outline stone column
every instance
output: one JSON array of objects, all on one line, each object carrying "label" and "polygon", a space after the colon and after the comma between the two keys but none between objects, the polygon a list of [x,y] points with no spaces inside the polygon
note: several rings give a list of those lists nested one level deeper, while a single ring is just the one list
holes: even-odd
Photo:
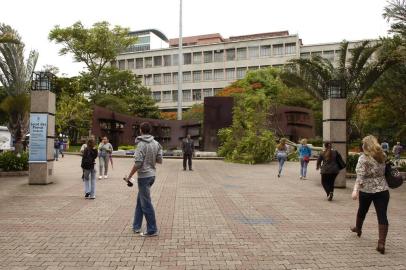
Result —
[{"label": "stone column", "polygon": [[[52,183],[52,179],[54,163],[54,151],[55,129],[55,94],[48,90],[44,90],[40,91],[31,91],[31,117],[34,114],[39,114],[47,117],[46,145],[46,159],[39,161],[30,161],[29,168],[29,185],[44,185]],[[31,138],[30,140],[30,146],[31,144]],[[31,135],[33,133],[30,131]]]},{"label": "stone column", "polygon": [[[346,126],[346,98],[330,98],[323,101],[323,142],[332,142],[333,149],[337,150],[342,156],[344,161],[346,162],[347,155],[346,144],[347,137],[346,136],[347,127]],[[344,168],[339,174],[336,179],[335,183],[335,187],[344,188],[346,187],[346,171]]]}]

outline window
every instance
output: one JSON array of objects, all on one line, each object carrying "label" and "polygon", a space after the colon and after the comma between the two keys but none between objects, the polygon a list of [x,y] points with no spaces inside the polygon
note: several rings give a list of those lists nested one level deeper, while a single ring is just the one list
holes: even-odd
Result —
[{"label": "window", "polygon": [[200,89],[196,89],[192,90],[192,95],[193,101],[201,101],[202,99],[202,90]]},{"label": "window", "polygon": [[213,52],[211,51],[205,51],[204,54],[204,63],[209,63],[213,62]]},{"label": "window", "polygon": [[215,88],[213,89],[214,95],[215,96],[224,89],[220,88]]},{"label": "window", "polygon": [[322,52],[320,51],[315,51],[317,52],[312,52],[311,55],[313,57],[321,57],[322,56]]},{"label": "window", "polygon": [[160,102],[161,100],[161,93],[160,91],[157,91],[152,93],[153,94],[153,98],[156,102]]},{"label": "window", "polygon": [[198,82],[201,81],[201,71],[193,71],[193,80],[194,82]]},{"label": "window", "polygon": [[300,54],[300,58],[305,59],[311,58],[310,57],[310,52],[305,52]]},{"label": "window", "polygon": [[214,79],[217,80],[223,80],[224,78],[224,70],[222,69],[215,69],[214,72]]},{"label": "window", "polygon": [[231,48],[233,49],[227,49],[226,52],[226,60],[229,61],[234,61],[235,59],[235,48]]},{"label": "window", "polygon": [[176,72],[174,73],[173,74],[173,82],[174,84],[178,83],[178,73]]},{"label": "window", "polygon": [[136,58],[136,69],[142,69],[143,67],[143,58]]},{"label": "window", "polygon": [[260,53],[262,57],[267,57],[271,56],[271,45],[264,45],[260,47]]},{"label": "window", "polygon": [[192,99],[191,94],[191,90],[184,90],[182,91],[183,95],[183,101],[188,102],[190,102]]},{"label": "window", "polygon": [[224,50],[215,50],[214,53],[214,62],[223,62],[224,60]]},{"label": "window", "polygon": [[156,85],[160,85],[161,83],[161,74],[154,74],[153,77],[153,84]]},{"label": "window", "polygon": [[212,96],[212,89],[210,88],[206,89],[203,89],[203,97],[208,97]]},{"label": "window", "polygon": [[276,44],[274,45],[273,46],[273,55],[275,56],[279,56],[283,55],[283,44]]},{"label": "window", "polygon": [[172,82],[172,78],[171,73],[165,73],[164,75],[163,73],[163,78],[164,84],[171,84]]},{"label": "window", "polygon": [[146,57],[145,60],[145,67],[147,68],[151,68],[152,66],[152,57]]},{"label": "window", "polygon": [[340,59],[341,51],[340,50],[336,50],[335,53],[335,59],[338,61]]},{"label": "window", "polygon": [[247,48],[237,48],[237,59],[239,60],[243,60],[247,58]]},{"label": "window", "polygon": [[193,55],[193,63],[196,64],[201,64],[202,62],[202,53],[200,52],[194,52]]},{"label": "window", "polygon": [[244,67],[240,67],[242,68],[237,68],[236,75],[237,79],[239,79],[244,78],[244,77],[246,73],[246,68]]},{"label": "window", "polygon": [[191,82],[191,73],[190,71],[188,72],[183,72],[183,82]]},{"label": "window", "polygon": [[183,55],[183,59],[184,65],[187,65],[192,64],[192,57],[191,53],[184,53]]},{"label": "window", "polygon": [[248,70],[255,70],[259,69],[259,66],[252,66],[248,67]]},{"label": "window", "polygon": [[171,59],[171,55],[164,55],[163,58],[164,62],[164,66],[171,66],[171,61],[172,63]]},{"label": "window", "polygon": [[212,80],[212,70],[204,70],[203,73],[203,80],[207,81]]},{"label": "window", "polygon": [[334,59],[334,51],[324,51],[323,53],[323,57],[331,61],[335,60]]},{"label": "window", "polygon": [[125,68],[125,60],[120,60],[118,61],[119,67],[117,67],[121,70],[124,70]]},{"label": "window", "polygon": [[226,69],[226,80],[234,80],[235,78],[235,69],[233,68],[229,68],[231,69]]},{"label": "window", "polygon": [[118,68],[118,66],[116,65],[118,65],[117,61],[111,61],[110,64],[111,67],[114,67]]},{"label": "window", "polygon": [[287,55],[291,55],[296,54],[296,43],[288,43],[286,44],[285,45],[285,54]]},{"label": "window", "polygon": [[172,92],[170,91],[163,91],[162,96],[162,101],[165,102],[171,102],[172,100]]},{"label": "window", "polygon": [[152,85],[152,75],[150,74],[146,75],[144,75],[144,84],[148,86],[151,85]]},{"label": "window", "polygon": [[259,47],[257,46],[253,47],[248,47],[248,54],[250,59],[258,58],[259,56]]},{"label": "window", "polygon": [[155,56],[154,59],[154,66],[162,66],[162,56]]},{"label": "window", "polygon": [[127,65],[128,69],[134,69],[135,68],[134,63],[134,59],[128,59],[127,61]]},{"label": "window", "polygon": [[174,102],[178,101],[178,90],[173,90],[172,93],[172,99]]},{"label": "window", "polygon": [[147,36],[141,36],[137,37],[137,42],[136,42],[137,44],[150,43],[150,37],[149,35]]},{"label": "window", "polygon": [[178,60],[179,56],[178,58],[179,55],[178,54],[174,54],[172,57],[172,62],[174,66],[178,65],[179,61]]}]

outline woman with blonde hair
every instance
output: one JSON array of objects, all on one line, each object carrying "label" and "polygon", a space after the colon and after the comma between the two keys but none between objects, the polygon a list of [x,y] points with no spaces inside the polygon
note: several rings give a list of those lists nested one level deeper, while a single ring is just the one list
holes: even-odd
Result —
[{"label": "woman with blonde hair", "polygon": [[284,164],[287,159],[287,151],[288,151],[286,143],[287,140],[284,138],[282,138],[277,146],[276,156],[279,164],[278,177],[278,179],[281,175],[281,174],[283,167]]},{"label": "woman with blonde hair", "polygon": [[388,189],[388,185],[385,178],[385,166],[386,156],[377,140],[374,136],[370,135],[363,138],[362,142],[363,154],[360,155],[356,168],[356,172],[357,176],[353,190],[352,197],[354,200],[359,199],[359,206],[357,214],[355,227],[350,228],[354,232],[360,237],[362,233],[362,226],[370,206],[373,201],[378,219],[379,237],[378,244],[376,250],[382,254],[385,254],[385,244],[388,231],[388,226],[387,211],[390,195]]},{"label": "woman with blonde hair", "polygon": [[300,142],[301,145],[299,146],[298,150],[299,154],[300,166],[300,179],[304,180],[306,179],[307,169],[308,164],[310,160],[311,154],[311,150],[309,146],[307,144],[307,139],[302,139]]}]

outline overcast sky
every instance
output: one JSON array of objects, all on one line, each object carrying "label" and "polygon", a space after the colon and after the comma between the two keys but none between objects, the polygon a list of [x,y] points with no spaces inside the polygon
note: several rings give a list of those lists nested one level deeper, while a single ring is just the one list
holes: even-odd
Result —
[{"label": "overcast sky", "polygon": [[[287,30],[292,34],[298,33],[304,44],[309,44],[340,41],[344,39],[355,40],[370,38],[376,38],[387,34],[388,25],[382,17],[383,8],[387,2],[383,0],[183,0],[184,10],[184,36],[212,33],[220,33],[224,37],[247,34]],[[111,1],[103,0],[68,0],[64,1],[48,0],[3,0],[1,4],[0,21],[10,25],[20,33],[26,45],[26,50],[35,49],[40,53],[37,70],[46,64],[57,66],[61,72],[71,75],[75,75],[83,69],[81,64],[73,63],[72,56],[58,56],[58,46],[48,41],[48,33],[55,25],[68,26],[79,20],[87,26],[102,20],[135,30],[150,28],[157,28],[164,32],[168,38],[178,37],[178,22],[179,0],[115,0]]]}]

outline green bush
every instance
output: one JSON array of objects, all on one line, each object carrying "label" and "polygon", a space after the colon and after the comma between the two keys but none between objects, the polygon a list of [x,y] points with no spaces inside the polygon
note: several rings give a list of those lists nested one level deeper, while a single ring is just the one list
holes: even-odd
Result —
[{"label": "green bush", "polygon": [[290,161],[299,161],[299,156],[297,151],[292,151],[294,152],[290,152],[287,157],[287,160]]},{"label": "green bush", "polygon": [[355,154],[353,155],[348,155],[346,165],[347,165],[346,168],[347,172],[351,173],[355,173],[355,169],[358,162],[358,160],[360,155],[359,154]]},{"label": "green bush", "polygon": [[406,162],[404,161],[403,161],[399,163],[398,170],[401,172],[406,172]]},{"label": "green bush", "polygon": [[133,145],[122,145],[117,148],[120,150],[134,150],[135,148],[135,146]]},{"label": "green bush", "polygon": [[308,139],[308,144],[312,144],[314,146],[318,147],[322,147],[323,145],[323,139],[321,137],[318,137],[314,138]]},{"label": "green bush", "polygon": [[22,153],[20,157],[19,157],[13,152],[5,152],[0,154],[0,169],[4,171],[24,171],[28,170],[28,153],[26,152]]}]

